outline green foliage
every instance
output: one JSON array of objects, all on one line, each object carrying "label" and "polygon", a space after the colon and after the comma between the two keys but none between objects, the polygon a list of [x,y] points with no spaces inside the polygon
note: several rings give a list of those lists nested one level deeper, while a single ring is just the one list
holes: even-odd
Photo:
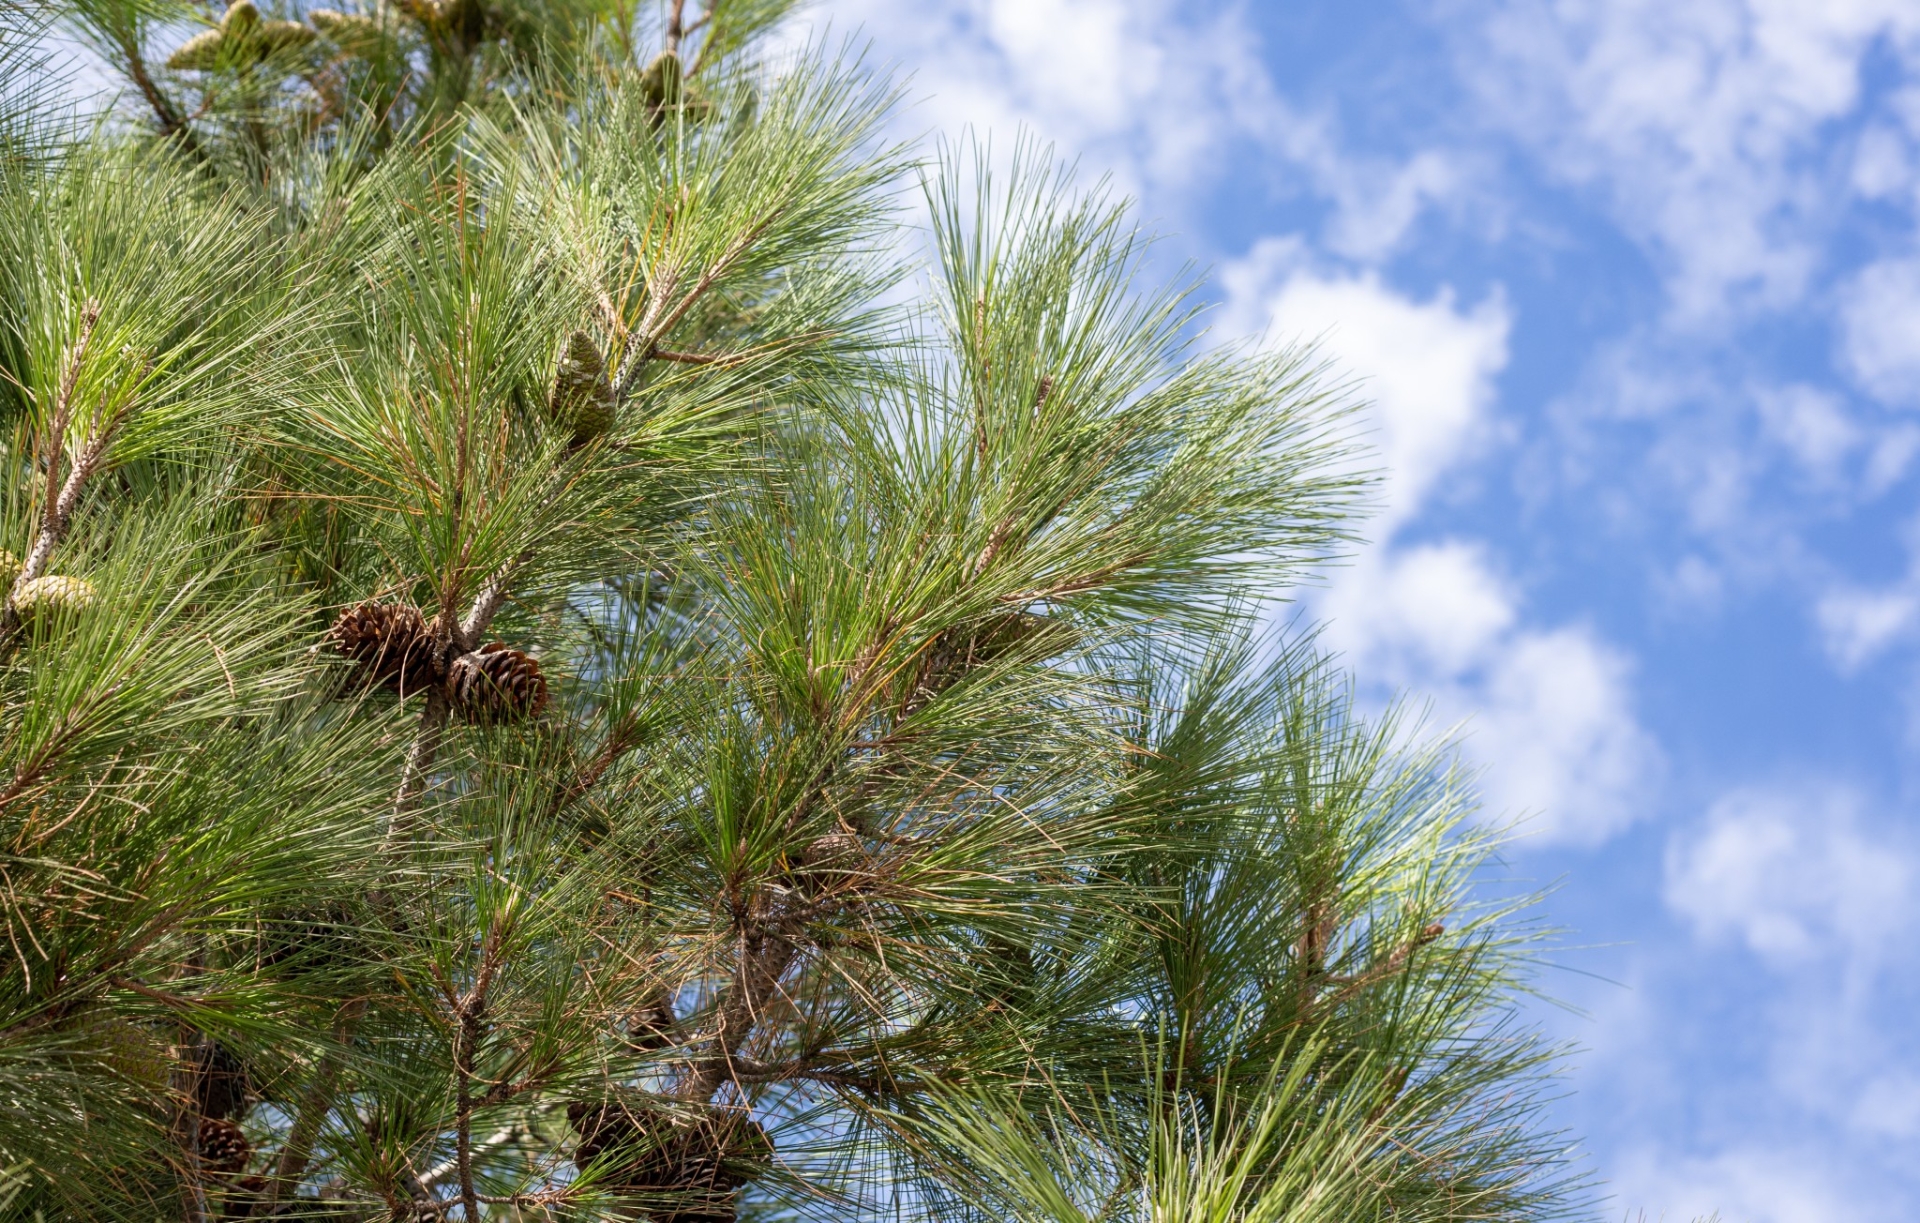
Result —
[{"label": "green foliage", "polygon": [[352,12],[76,0],[60,14],[132,83],[120,121],[74,132],[27,85],[7,90],[11,158],[0,181],[0,570],[0,1215],[25,1219],[727,1219],[757,1217],[1538,1220],[1574,1211],[1578,1186],[1535,1112],[1555,1061],[1512,1017],[1539,934],[1485,884],[1494,847],[1444,744],[1360,715],[1310,637],[1262,630],[1271,603],[1347,544],[1368,485],[1354,476],[1346,403],[1308,353],[1207,348],[1190,284],[1144,285],[1147,245],[1117,202],[1075,190],[1042,149],[952,148],[926,162],[884,140],[893,87],[825,50],[758,58],[790,3],[663,5],[407,0]]}]

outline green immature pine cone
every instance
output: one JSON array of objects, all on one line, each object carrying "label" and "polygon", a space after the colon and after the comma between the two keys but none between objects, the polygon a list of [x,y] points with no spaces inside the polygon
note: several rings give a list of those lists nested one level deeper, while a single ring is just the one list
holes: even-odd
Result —
[{"label": "green immature pine cone", "polygon": [[232,34],[238,37],[243,37],[262,21],[254,0],[233,0],[223,16],[220,28],[223,33]]},{"label": "green immature pine cone", "polygon": [[84,579],[55,575],[49,575],[27,581],[14,591],[13,600],[15,610],[23,621],[32,620],[41,616],[62,613],[73,614],[86,610],[95,602],[96,594],[94,586]]},{"label": "green immature pine cone", "polygon": [[644,68],[640,82],[641,94],[657,127],[663,122],[667,111],[677,109],[683,111],[689,119],[703,118],[712,112],[713,106],[686,82],[684,68],[678,55],[672,51],[662,51]]},{"label": "green immature pine cone", "polygon": [[312,43],[316,37],[315,32],[304,25],[294,21],[275,20],[261,23],[257,28],[251,41],[261,60],[287,51],[302,49]]},{"label": "green immature pine cone", "polygon": [[316,38],[315,32],[298,22],[262,19],[252,0],[236,0],[226,11],[219,27],[201,32],[184,42],[165,62],[170,69],[189,71],[248,68],[283,52],[304,47]]},{"label": "green immature pine cone", "polygon": [[314,9],[308,15],[308,20],[319,33],[348,54],[365,55],[379,47],[386,38],[378,21],[371,17],[358,14],[349,14],[329,9]]},{"label": "green immature pine cone", "polygon": [[415,606],[370,600],[344,608],[328,631],[326,641],[336,652],[360,664],[362,675],[370,686],[386,688],[403,697],[435,687],[439,678],[432,665],[432,644],[424,615]]},{"label": "green immature pine cone", "polygon": [[548,703],[548,687],[538,662],[529,655],[494,641],[473,652],[459,656],[449,667],[446,689],[454,711],[466,721],[478,724],[494,724],[538,717]]},{"label": "green immature pine cone", "polygon": [[192,36],[172,53],[164,63],[167,68],[178,71],[209,71],[219,66],[224,35],[221,29],[216,28],[203,31]]},{"label": "green immature pine cone", "polygon": [[640,89],[650,108],[655,111],[679,101],[684,89],[684,70],[677,52],[661,51],[645,68],[640,79]]},{"label": "green immature pine cone", "polygon": [[587,333],[576,330],[570,334],[559,362],[549,400],[549,413],[555,424],[570,431],[570,446],[579,447],[601,436],[613,427],[616,413],[616,396],[607,373],[604,359],[598,347]]},{"label": "green immature pine cone", "polygon": [[22,565],[18,558],[10,551],[0,548],[0,590],[8,590],[21,573]]}]

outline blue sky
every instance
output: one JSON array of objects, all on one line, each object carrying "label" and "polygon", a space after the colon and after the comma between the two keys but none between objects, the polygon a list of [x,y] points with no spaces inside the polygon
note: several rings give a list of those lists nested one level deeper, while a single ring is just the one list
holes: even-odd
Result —
[{"label": "blue sky", "polygon": [[1429,701],[1439,724],[1464,719],[1493,813],[1534,815],[1509,864],[1516,878],[1557,884],[1545,916],[1573,933],[1545,987],[1585,1014],[1542,1009],[1541,1022],[1584,1046],[1556,1120],[1580,1134],[1614,1198],[1606,1213],[1683,1221],[1717,1209],[1729,1223],[1866,1223],[1920,1219],[1920,836],[1916,836],[1920,558],[1920,6],[1909,0],[1192,0],[825,0],[814,22],[872,38],[878,58],[914,74],[912,131],[1034,131],[1135,196],[1174,260],[1211,265],[1218,334],[1313,339],[1367,386],[1376,443],[1392,474],[1368,547],[1309,604],[1377,701],[1399,690]]}]

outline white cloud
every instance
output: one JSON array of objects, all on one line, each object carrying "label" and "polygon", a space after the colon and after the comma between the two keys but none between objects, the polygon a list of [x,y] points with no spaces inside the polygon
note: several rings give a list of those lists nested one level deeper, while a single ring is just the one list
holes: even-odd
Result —
[{"label": "white cloud", "polygon": [[1372,683],[1410,690],[1431,701],[1441,720],[1465,722],[1467,755],[1487,766],[1481,785],[1486,808],[1495,818],[1529,814],[1528,832],[1546,841],[1593,843],[1620,829],[1638,814],[1658,768],[1658,752],[1634,719],[1630,697],[1630,667],[1626,659],[1583,628],[1532,629],[1520,626],[1518,596],[1479,544],[1453,540],[1410,548],[1374,550],[1336,580],[1317,606],[1326,623],[1324,640]]},{"label": "white cloud", "polygon": [[1358,390],[1371,404],[1372,441],[1387,475],[1384,511],[1375,526],[1384,538],[1428,499],[1439,476],[1488,441],[1496,378],[1507,362],[1511,314],[1498,291],[1466,311],[1458,307],[1451,289],[1443,289],[1427,302],[1415,301],[1386,286],[1375,272],[1325,275],[1301,266],[1297,242],[1267,238],[1220,273],[1228,303],[1223,324],[1228,331],[1265,332],[1276,342],[1314,341],[1342,372],[1361,380]]},{"label": "white cloud", "polygon": [[1545,841],[1596,844],[1643,815],[1659,770],[1659,751],[1637,722],[1632,708],[1629,659],[1582,627],[1518,633],[1505,643],[1478,693],[1469,750],[1489,764],[1481,787],[1490,812],[1531,814],[1527,832]]},{"label": "white cloud", "polygon": [[1082,157],[1135,195],[1181,197],[1220,177],[1222,144],[1246,132],[1243,116],[1266,113],[1273,93],[1254,40],[1231,5],[1204,13],[1170,0],[932,0],[908,5],[882,0],[832,0],[816,5],[790,32],[798,40],[830,27],[872,40],[879,62],[901,65],[914,75],[907,94],[918,103],[904,116],[906,129],[956,135],[969,128],[1006,140],[1023,128],[1057,144],[1064,158]]},{"label": "white cloud", "polygon": [[1757,400],[1762,424],[1768,435],[1788,452],[1802,469],[1822,483],[1831,482],[1841,474],[1841,465],[1861,446],[1865,432],[1851,419],[1836,393],[1800,383],[1787,386],[1762,389]]},{"label": "white cloud", "polygon": [[[1726,306],[1747,303],[1773,307],[1800,301],[1847,195],[1816,151],[1826,125],[1857,108],[1863,58],[1878,37],[1908,48],[1920,28],[1920,10],[1908,0],[1692,0],[1508,0],[1481,28],[1462,73],[1484,90],[1492,120],[1515,131],[1559,174],[1576,183],[1600,186],[1627,231],[1644,242],[1659,261],[1678,317],[1696,322],[1717,319]],[[1886,195],[1899,189],[1891,157],[1870,147],[1854,176],[1864,189]]]},{"label": "white cloud", "polygon": [[1915,178],[1906,142],[1898,131],[1886,125],[1874,124],[1863,132],[1856,146],[1851,175],[1853,188],[1862,196],[1869,199],[1885,199],[1899,196],[1909,190]]},{"label": "white cloud", "polygon": [[[1694,932],[1693,947],[1668,949],[1674,968],[1731,983],[1722,988],[1741,996],[1739,1046],[1765,1048],[1764,1072],[1747,1099],[1729,1098],[1750,1138],[1766,1133],[1812,1139],[1823,1119],[1828,1153],[1814,1165],[1834,1169],[1847,1151],[1865,1155],[1864,1173],[1882,1150],[1920,1134],[1920,1064],[1916,1064],[1907,1003],[1916,968],[1909,953],[1920,909],[1913,897],[1920,859],[1897,814],[1874,811],[1847,785],[1802,783],[1744,787],[1721,796],[1698,823],[1669,838],[1663,884],[1664,904]],[[1768,970],[1756,975],[1715,955],[1725,947],[1753,953]],[[1723,1208],[1739,1204],[1768,1220],[1766,1198],[1741,1195],[1723,1198]],[[1860,1204],[1828,1217],[1895,1217]],[[1868,1194],[1874,1178],[1867,1176],[1850,1187]]]},{"label": "white cloud", "polygon": [[1787,965],[1814,955],[1860,964],[1875,958],[1885,943],[1899,935],[1912,912],[1908,898],[1915,875],[1913,859],[1899,846],[1868,835],[1859,825],[1856,800],[1844,790],[1750,789],[1728,794],[1711,807],[1702,827],[1675,838],[1668,849],[1664,889],[1665,903],[1708,941],[1737,940],[1768,960]]},{"label": "white cloud", "polygon": [[1841,292],[1842,355],[1848,369],[1863,388],[1890,405],[1920,408],[1920,259],[1902,258],[1877,262],[1863,269]]},{"label": "white cloud", "polygon": [[1517,596],[1506,581],[1494,572],[1484,546],[1457,540],[1389,552],[1379,548],[1365,554],[1337,578],[1318,605],[1327,620],[1326,641],[1333,648],[1361,663],[1364,672],[1381,682],[1400,684],[1416,683],[1436,675],[1452,677],[1485,667],[1515,622]]},{"label": "white cloud", "polygon": [[1458,150],[1422,147],[1401,156],[1361,151],[1342,137],[1334,114],[1293,104],[1277,89],[1243,4],[1228,0],[1192,4],[1171,0],[931,0],[909,5],[883,0],[823,0],[789,33],[796,41],[826,29],[853,30],[872,40],[879,62],[900,64],[913,73],[905,129],[956,135],[966,129],[995,133],[1002,141],[1023,128],[1055,143],[1064,158],[1083,160],[1147,203],[1148,213],[1183,212],[1229,175],[1307,191],[1333,204],[1321,238],[1325,247],[1348,258],[1378,262],[1402,247],[1416,222],[1432,207],[1456,204],[1470,191],[1473,157]]},{"label": "white cloud", "polygon": [[1632,713],[1628,661],[1584,627],[1537,628],[1523,623],[1521,596],[1482,543],[1457,538],[1409,546],[1396,537],[1497,434],[1494,383],[1507,361],[1511,315],[1500,293],[1464,309],[1447,289],[1422,302],[1397,292],[1374,273],[1330,274],[1305,266],[1298,242],[1273,238],[1224,270],[1226,330],[1265,333],[1273,343],[1315,338],[1341,374],[1359,379],[1358,393],[1370,403],[1372,439],[1385,474],[1384,510],[1374,525],[1377,543],[1336,575],[1315,608],[1326,623],[1324,640],[1371,683],[1429,699],[1441,720],[1466,724],[1465,753],[1486,766],[1481,789],[1494,817],[1529,814],[1529,830],[1543,840],[1596,842],[1631,821],[1640,810],[1659,756]]},{"label": "white cloud", "polygon": [[1616,1205],[1627,1217],[1673,1223],[1717,1217],[1724,1223],[1833,1223],[1840,1219],[1869,1219],[1845,1178],[1831,1169],[1821,1150],[1743,1147],[1703,1157],[1677,1156],[1670,1151],[1646,1149],[1630,1152],[1620,1159],[1611,1179]]},{"label": "white cloud", "polygon": [[1920,596],[1904,587],[1879,591],[1848,589],[1829,591],[1816,604],[1815,613],[1829,655],[1843,671],[1851,672],[1911,632],[1920,609]]}]

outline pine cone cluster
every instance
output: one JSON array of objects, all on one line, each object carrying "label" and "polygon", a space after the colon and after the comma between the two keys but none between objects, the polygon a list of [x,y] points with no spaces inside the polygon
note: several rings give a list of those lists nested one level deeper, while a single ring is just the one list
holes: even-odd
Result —
[{"label": "pine cone cluster", "polygon": [[230,1120],[207,1117],[201,1120],[198,1127],[198,1146],[200,1158],[210,1171],[225,1174],[234,1174],[243,1172],[252,1154],[252,1147],[241,1127]]},{"label": "pine cone cluster", "polygon": [[537,661],[522,651],[512,649],[499,642],[490,642],[473,652],[457,657],[450,666],[447,688],[454,710],[470,722],[487,724],[536,717],[545,710],[548,699],[547,685]]},{"label": "pine cone cluster", "polygon": [[617,408],[617,398],[598,347],[587,333],[577,330],[571,333],[559,363],[549,399],[549,414],[557,425],[570,430],[572,447],[581,446],[606,433],[613,426]]},{"label": "pine cone cluster", "polygon": [[364,54],[377,49],[386,37],[378,20],[372,17],[323,8],[311,10],[308,14],[308,19],[318,32],[343,50],[355,54]]},{"label": "pine cone cluster", "polygon": [[580,1169],[611,1155],[617,1166],[606,1182],[620,1192],[641,1199],[654,1223],[730,1223],[737,1218],[736,1191],[762,1174],[771,1162],[772,1146],[763,1128],[745,1113],[715,1109],[691,1118],[614,1100],[597,1103],[577,1101],[568,1106],[568,1120],[578,1135],[573,1159]]},{"label": "pine cone cluster", "polygon": [[365,682],[405,696],[438,688],[445,694],[455,712],[467,722],[490,724],[536,717],[546,709],[549,689],[536,659],[496,641],[454,657],[443,672],[435,666],[432,639],[425,616],[415,607],[369,600],[343,609],[326,635],[326,642],[342,655],[360,664]]},{"label": "pine cone cluster", "polygon": [[431,664],[431,642],[422,612],[409,605],[366,601],[344,609],[328,632],[328,641],[339,653],[361,664],[363,673],[371,685],[395,691],[402,697],[434,687],[438,678]]}]

